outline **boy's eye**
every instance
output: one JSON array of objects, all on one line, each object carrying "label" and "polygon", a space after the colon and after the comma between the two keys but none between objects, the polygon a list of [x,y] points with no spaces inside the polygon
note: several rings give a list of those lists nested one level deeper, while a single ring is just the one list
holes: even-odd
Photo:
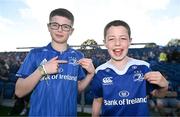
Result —
[{"label": "boy's eye", "polygon": [[114,40],[114,38],[108,38],[108,41],[110,41]]},{"label": "boy's eye", "polygon": [[59,26],[57,24],[53,24],[50,26],[57,27]]},{"label": "boy's eye", "polygon": [[127,38],[120,38],[123,40],[127,40]]}]

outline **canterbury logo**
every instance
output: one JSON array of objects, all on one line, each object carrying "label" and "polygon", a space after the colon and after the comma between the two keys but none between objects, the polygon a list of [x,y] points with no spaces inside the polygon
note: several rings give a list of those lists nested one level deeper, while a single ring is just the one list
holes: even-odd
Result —
[{"label": "canterbury logo", "polygon": [[112,78],[113,77],[107,77],[103,78],[103,83],[106,84],[112,84],[113,83]]}]

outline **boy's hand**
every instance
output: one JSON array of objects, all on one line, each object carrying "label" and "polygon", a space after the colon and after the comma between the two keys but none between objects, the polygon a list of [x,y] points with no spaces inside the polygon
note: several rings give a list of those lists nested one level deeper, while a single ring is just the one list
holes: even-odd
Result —
[{"label": "boy's hand", "polygon": [[146,79],[149,83],[158,85],[159,87],[163,88],[168,87],[168,82],[165,78],[160,72],[156,71],[151,71],[153,72],[149,72],[145,74],[144,79]]},{"label": "boy's hand", "polygon": [[85,69],[87,69],[85,70],[89,73],[88,74],[94,75],[95,71],[95,69],[91,59],[85,58],[83,58],[78,61],[78,63]]},{"label": "boy's hand", "polygon": [[49,74],[53,74],[58,73],[59,65],[59,64],[63,64],[68,62],[64,60],[58,60],[58,56],[57,56],[55,57],[54,57],[48,61],[48,62],[44,64],[45,69],[48,75]]}]

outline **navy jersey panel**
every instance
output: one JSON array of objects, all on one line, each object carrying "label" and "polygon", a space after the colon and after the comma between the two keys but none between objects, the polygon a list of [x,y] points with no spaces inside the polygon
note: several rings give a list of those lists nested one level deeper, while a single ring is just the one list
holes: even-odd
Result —
[{"label": "navy jersey panel", "polygon": [[[148,94],[153,90],[153,86],[151,84],[147,85],[147,81],[145,80],[144,79],[144,74],[150,71],[149,64],[144,61],[133,59],[131,59],[126,66],[124,70],[120,71],[112,65],[109,61],[104,64],[100,66],[96,69],[96,73],[93,79],[92,86],[93,93],[95,98],[102,97],[103,97],[102,111],[102,115],[107,116],[144,116],[149,115],[149,111],[147,101],[147,94]],[[150,90],[147,90],[147,86],[149,86],[148,89]],[[146,91],[151,91],[149,92]]]},{"label": "navy jersey panel", "polygon": [[17,73],[17,76],[22,78],[26,78],[28,76],[36,70],[40,64],[44,64],[45,63],[54,57],[58,56],[59,61],[60,60],[65,60],[69,62],[65,64],[59,64],[59,68],[57,74],[48,75],[47,77],[42,77],[41,79],[34,89],[31,95],[30,106],[30,111],[29,115],[32,116],[62,116],[69,115],[69,116],[73,115],[73,116],[77,114],[77,82],[78,80],[82,80],[85,76],[85,74],[83,68],[79,65],[77,61],[82,58],[84,57],[82,53],[78,51],[71,48],[68,48],[66,51],[62,52],[55,51],[51,46],[49,43],[46,47],[38,48],[31,50],[30,52],[25,59],[24,62]]}]

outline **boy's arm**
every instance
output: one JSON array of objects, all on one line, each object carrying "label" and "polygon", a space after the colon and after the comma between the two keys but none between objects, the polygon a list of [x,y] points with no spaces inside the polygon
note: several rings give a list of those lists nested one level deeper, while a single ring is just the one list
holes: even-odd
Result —
[{"label": "boy's arm", "polygon": [[168,86],[167,88],[165,87],[163,88],[161,88],[153,90],[153,92],[151,93],[153,96],[161,98],[161,97],[165,97],[167,94]]},{"label": "boy's arm", "polygon": [[165,78],[160,72],[149,72],[147,73],[146,73],[144,77],[150,84],[154,84],[159,86],[159,88],[154,90],[152,93],[153,96],[158,97],[164,97],[166,94],[168,90],[168,82]]},{"label": "boy's arm", "polygon": [[26,78],[25,79],[23,78],[18,78],[17,82],[16,83],[15,89],[15,93],[18,97],[22,97],[31,92],[37,84],[41,78],[41,77],[45,76],[44,75],[57,73],[58,71],[59,64],[63,64],[68,62],[63,60],[58,60],[58,59],[57,55],[56,57],[54,57],[46,63],[44,64],[44,68],[43,66],[39,66],[33,73]]},{"label": "boy's arm", "polygon": [[86,68],[87,73],[86,77],[84,77],[86,78],[80,81],[78,81],[78,91],[81,92],[88,86],[92,79],[95,73],[95,69],[91,59],[84,58],[80,60],[79,59],[79,63],[85,70]]},{"label": "boy's arm", "polygon": [[17,83],[16,81],[15,92],[16,96],[21,97],[25,96],[26,95],[31,92],[39,81],[42,76],[42,75],[39,69],[36,69],[31,75],[24,79],[25,78],[18,78]]},{"label": "boy's arm", "polygon": [[100,112],[102,103],[102,98],[94,98],[92,108],[92,117],[99,117],[100,116]]}]

